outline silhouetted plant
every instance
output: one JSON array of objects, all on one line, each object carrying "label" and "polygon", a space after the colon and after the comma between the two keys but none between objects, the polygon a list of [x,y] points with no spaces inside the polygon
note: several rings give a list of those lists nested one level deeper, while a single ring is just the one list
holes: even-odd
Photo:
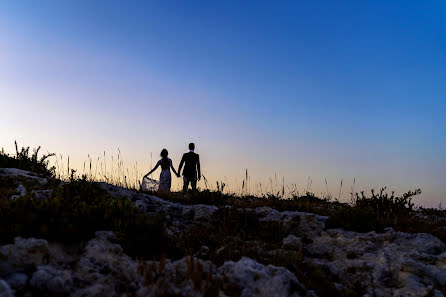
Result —
[{"label": "silhouetted plant", "polygon": [[362,208],[367,209],[371,209],[374,215],[376,215],[377,219],[396,220],[401,216],[405,216],[410,215],[413,210],[414,205],[411,201],[413,196],[421,194],[421,190],[417,189],[414,191],[409,191],[405,193],[399,197],[395,196],[393,190],[390,196],[386,191],[385,193],[386,188],[385,187],[380,190],[378,194],[372,189],[371,192],[371,197],[366,197],[363,190],[361,193],[361,197],[357,192],[355,196],[354,207]]},{"label": "silhouetted plant", "polygon": [[374,230],[379,232],[383,231],[386,227],[400,228],[409,222],[414,213],[414,205],[411,200],[413,196],[421,194],[421,190],[409,191],[400,196],[395,196],[393,191],[390,195],[384,190],[387,188],[383,188],[377,193],[371,189],[371,196],[367,197],[362,190],[361,195],[356,192],[352,206],[347,205],[334,212],[330,217],[327,223],[327,227],[338,227],[361,232],[365,232]]},{"label": "silhouetted plant", "polygon": [[0,151],[0,168],[16,168],[30,171],[47,176],[53,177],[55,173],[55,166],[49,166],[49,158],[56,154],[50,154],[44,155],[39,158],[38,155],[41,148],[40,146],[33,150],[33,154],[30,154],[30,147],[23,147],[19,150],[18,146],[15,140],[15,146],[16,154],[15,156],[11,156],[4,152],[4,150]]},{"label": "silhouetted plant", "polygon": [[45,238],[49,240],[70,243],[89,239],[94,236],[95,231],[102,230],[111,230],[115,232],[121,244],[128,254],[135,255],[148,256],[166,249],[167,243],[164,233],[164,216],[158,215],[142,214],[128,199],[111,196],[96,183],[90,182],[84,177],[80,179],[73,178],[70,182],[54,188],[49,199],[36,199],[29,193],[24,197],[9,201],[0,214],[0,236],[2,243],[9,242],[16,236]]}]

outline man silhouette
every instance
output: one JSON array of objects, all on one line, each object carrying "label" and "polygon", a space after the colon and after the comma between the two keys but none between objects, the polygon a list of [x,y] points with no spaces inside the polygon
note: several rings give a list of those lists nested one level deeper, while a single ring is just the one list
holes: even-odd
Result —
[{"label": "man silhouette", "polygon": [[195,147],[194,143],[189,143],[189,152],[184,154],[179,165],[178,174],[182,174],[180,173],[184,163],[183,178],[184,183],[183,187],[183,191],[187,191],[189,184],[190,183],[193,190],[197,189],[196,188],[197,180],[201,180],[201,173],[200,168],[199,155],[194,152]]}]

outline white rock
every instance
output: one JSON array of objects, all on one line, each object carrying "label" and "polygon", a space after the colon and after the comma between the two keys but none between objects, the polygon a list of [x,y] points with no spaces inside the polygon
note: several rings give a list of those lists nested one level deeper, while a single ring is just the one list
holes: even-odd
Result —
[{"label": "white rock", "polygon": [[26,196],[27,191],[26,190],[25,186],[22,185],[24,184],[20,184],[17,188],[16,190],[18,194],[14,195],[13,195],[9,198],[12,200],[18,199],[18,198]]},{"label": "white rock", "polygon": [[249,258],[243,257],[240,261],[236,262],[231,261],[225,262],[223,266],[219,268],[219,273],[221,274],[224,281],[224,286],[229,284],[237,286],[241,291],[240,296],[243,297],[257,296],[272,297],[276,296],[280,297],[287,296],[300,296],[299,291],[305,290],[293,273],[282,267],[278,267],[271,265],[265,266]]},{"label": "white rock", "polygon": [[91,285],[96,284],[102,284],[111,290],[115,287],[116,278],[122,281],[131,282],[140,278],[136,271],[137,269],[137,264],[128,256],[124,254],[121,246],[110,242],[109,239],[114,237],[113,232],[105,231],[96,232],[97,237],[89,241],[86,246],[84,253],[77,264],[74,273],[76,277]]},{"label": "white rock", "polygon": [[33,287],[38,288],[39,290],[47,292],[62,293],[70,291],[73,282],[71,274],[68,270],[63,270],[53,267],[49,265],[39,266],[36,272],[32,276],[30,283]]},{"label": "white rock", "polygon": [[40,175],[33,172],[28,171],[15,168],[1,168],[0,172],[0,176],[2,176],[11,177],[17,179],[21,178],[22,179],[35,181],[41,185],[44,185],[48,183],[48,180]]},{"label": "white rock", "polygon": [[276,222],[280,223],[281,227],[282,227],[284,232],[300,235],[307,234],[311,236],[319,234],[325,227],[325,223],[328,217],[314,214],[296,211],[285,211],[281,212],[275,209],[268,207],[264,206],[253,209],[248,209],[246,210],[252,212],[258,216],[259,222],[263,222],[267,223]]},{"label": "white rock", "polygon": [[154,205],[168,205],[172,203],[172,202],[162,199],[158,197],[142,193],[116,186],[103,182],[98,183],[101,188],[107,191],[111,194],[115,196],[119,196],[124,197],[128,199],[133,202],[140,200],[139,204]]},{"label": "white rock", "polygon": [[34,194],[34,198],[38,200],[43,200],[51,198],[52,190],[34,190],[30,193]]},{"label": "white rock", "polygon": [[0,261],[0,271],[4,271],[21,269],[31,264],[36,265],[45,264],[49,256],[48,244],[46,240],[40,239],[30,238],[26,239],[18,237],[15,240],[14,244],[10,244],[6,245],[0,247],[0,259],[6,259],[6,261]]},{"label": "white rock", "polygon": [[[140,264],[124,254],[121,246],[112,242],[115,236],[111,231],[98,231],[95,238],[86,243],[82,254],[68,253],[67,247],[59,244],[49,246],[45,240],[16,238],[14,244],[0,246],[0,284],[0,297],[13,296],[13,289],[22,290],[28,284],[44,293],[69,294],[76,297],[87,296],[109,296],[117,286],[129,286],[131,294],[141,296],[154,295],[165,292],[156,290],[162,289],[170,295],[199,296],[205,291],[206,282],[202,275],[211,275],[212,281],[223,280],[223,288],[238,287],[242,296],[284,296],[315,295],[306,291],[293,274],[283,267],[266,266],[246,257],[237,262],[228,261],[218,269],[213,263],[190,257],[174,260],[144,262],[151,267],[152,283],[148,281],[138,268]],[[257,218],[261,228],[271,226],[288,235],[280,241],[269,245],[262,241],[254,244],[262,250],[257,254],[268,259],[290,259],[303,256],[303,261],[319,266],[341,294],[359,280],[369,296],[389,296],[392,291],[395,296],[423,296],[430,292],[439,297],[443,294],[434,288],[446,287],[446,246],[440,239],[428,234],[413,234],[397,232],[390,228],[381,234],[375,232],[361,233],[336,229],[324,230],[327,217],[296,211],[279,211],[265,206],[246,210]],[[187,226],[209,226],[218,207],[208,205],[185,205],[164,200],[157,197],[101,183],[101,187],[111,194],[127,199],[145,213],[164,213],[168,222],[166,231],[171,239],[180,238]],[[47,183],[46,179],[29,172],[15,169],[1,170],[0,175],[28,179],[41,186]],[[215,253],[220,256],[230,247],[222,245]],[[43,193],[42,197],[50,196],[49,190],[37,190],[33,194]],[[204,246],[197,254],[203,257],[210,252]],[[201,279],[198,291],[192,279]],[[30,267],[38,267],[32,276],[24,273],[30,273]],[[26,195],[23,185],[18,190],[19,195]],[[232,250],[233,254],[242,253],[238,247]],[[302,238],[309,238],[311,242],[303,244]],[[194,269],[190,271],[192,260]]]},{"label": "white rock", "polygon": [[217,207],[212,205],[207,205],[199,204],[197,205],[192,205],[192,207],[194,211],[194,220],[197,221],[209,221],[211,220],[211,216],[219,209]]},{"label": "white rock", "polygon": [[1,279],[0,280],[0,297],[14,297],[14,294],[12,290],[7,282]]},{"label": "white rock", "polygon": [[446,246],[439,239],[427,234],[411,234],[399,232],[389,229],[386,233],[378,234],[374,232],[360,233],[336,229],[323,232],[318,236],[313,238],[313,243],[306,245],[305,250],[307,257],[316,265],[323,267],[332,274],[334,278],[343,279],[346,284],[351,280],[355,279],[355,275],[361,273],[367,276],[373,276],[374,284],[364,278],[362,285],[366,287],[369,294],[373,295],[374,289],[377,296],[387,296],[392,289],[399,296],[422,296],[434,287],[443,287],[446,283],[446,269],[444,263],[444,253]]},{"label": "white rock", "polygon": [[209,252],[209,247],[205,246],[202,246],[200,250],[200,253],[202,257],[204,257],[208,256]]},{"label": "white rock", "polygon": [[107,241],[116,239],[116,237],[113,231],[96,231],[95,233],[96,239],[104,240]]},{"label": "white rock", "polygon": [[133,202],[138,209],[144,212],[153,212],[164,213],[168,221],[172,223],[177,222],[178,225],[190,224],[196,221],[210,221],[212,215],[218,210],[217,206],[200,204],[194,205],[185,205],[164,200],[158,197],[130,190],[104,183],[99,183],[102,188],[108,191],[112,195],[124,197]]},{"label": "white rock", "polygon": [[79,289],[74,292],[69,296],[74,297],[101,297],[114,296],[110,294],[111,290],[114,291],[114,288],[101,284],[94,284],[85,288]]},{"label": "white rock", "polygon": [[25,286],[28,280],[28,276],[26,274],[22,273],[15,273],[8,277],[7,281],[10,286],[15,289]]},{"label": "white rock", "polygon": [[292,234],[289,234],[287,237],[283,238],[282,243],[282,248],[296,250],[301,250],[302,248],[302,239]]}]

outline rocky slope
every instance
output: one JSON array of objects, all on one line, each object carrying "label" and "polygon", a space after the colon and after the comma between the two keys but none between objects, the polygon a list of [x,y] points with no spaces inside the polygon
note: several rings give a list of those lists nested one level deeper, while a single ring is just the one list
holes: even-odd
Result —
[{"label": "rocky slope", "polygon": [[[185,244],[185,235],[194,236],[220,234],[213,244],[201,245],[187,256],[174,259],[139,260],[129,257],[115,241],[115,234],[110,231],[98,231],[94,238],[83,244],[67,246],[35,238],[16,238],[14,242],[0,247],[0,296],[120,296],[315,296],[319,295],[384,296],[444,296],[446,285],[446,245],[435,237],[424,233],[410,234],[387,229],[385,233],[360,233],[336,229],[325,229],[327,217],[295,211],[281,212],[268,207],[249,208],[241,210],[230,207],[219,208],[208,205],[184,205],[103,183],[100,187],[117,197],[130,200],[144,213],[163,213],[166,218],[165,231],[170,241],[175,243],[180,247]],[[33,190],[33,199],[48,199],[52,193],[45,187],[49,181],[30,172],[14,169],[2,169],[0,175],[15,179],[16,192],[9,197],[15,200]],[[240,228],[223,232],[222,219],[231,226],[231,218],[247,220]]]}]

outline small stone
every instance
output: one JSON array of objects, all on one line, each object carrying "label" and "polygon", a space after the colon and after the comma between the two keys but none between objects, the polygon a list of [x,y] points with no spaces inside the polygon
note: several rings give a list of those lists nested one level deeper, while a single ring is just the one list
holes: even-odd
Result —
[{"label": "small stone", "polygon": [[297,250],[301,250],[302,248],[302,239],[292,234],[291,234],[282,239],[282,248],[286,249]]},{"label": "small stone", "polygon": [[0,297],[14,297],[13,291],[11,289],[8,283],[5,281],[1,279],[0,280]]},{"label": "small stone", "polygon": [[68,292],[73,282],[70,272],[66,270],[61,270],[51,266],[39,266],[37,271],[33,275],[30,281],[31,285],[43,291],[47,291],[57,293],[61,293]]},{"label": "small stone", "polygon": [[97,231],[96,230],[95,235],[98,239],[107,240],[111,240],[115,239],[115,235],[114,232],[110,231]]},{"label": "small stone", "polygon": [[19,193],[15,195],[13,195],[9,198],[12,200],[13,200],[17,199],[26,195],[27,192],[25,186],[24,188],[23,184],[21,184],[17,187],[16,191]]},{"label": "small stone", "polygon": [[283,267],[278,267],[271,265],[265,266],[249,258],[244,257],[237,262],[229,261],[225,262],[224,265],[219,268],[219,272],[225,280],[223,286],[234,287],[234,286],[240,290],[240,296],[266,296],[264,297],[285,296],[296,297],[300,296],[299,291],[304,291],[304,287],[290,271]]},{"label": "small stone", "polygon": [[29,277],[25,274],[23,273],[15,273],[8,278],[7,281],[11,287],[15,289],[23,287],[26,285],[28,278]]},{"label": "small stone", "polygon": [[222,254],[225,250],[226,249],[224,246],[216,250],[216,254],[218,255]]},{"label": "small stone", "polygon": [[202,246],[201,249],[201,254],[203,255],[207,255],[209,252],[209,248],[206,246]]},{"label": "small stone", "polygon": [[52,193],[52,190],[34,190],[33,189],[32,194],[34,194],[34,199],[39,200],[45,200],[50,198]]}]

